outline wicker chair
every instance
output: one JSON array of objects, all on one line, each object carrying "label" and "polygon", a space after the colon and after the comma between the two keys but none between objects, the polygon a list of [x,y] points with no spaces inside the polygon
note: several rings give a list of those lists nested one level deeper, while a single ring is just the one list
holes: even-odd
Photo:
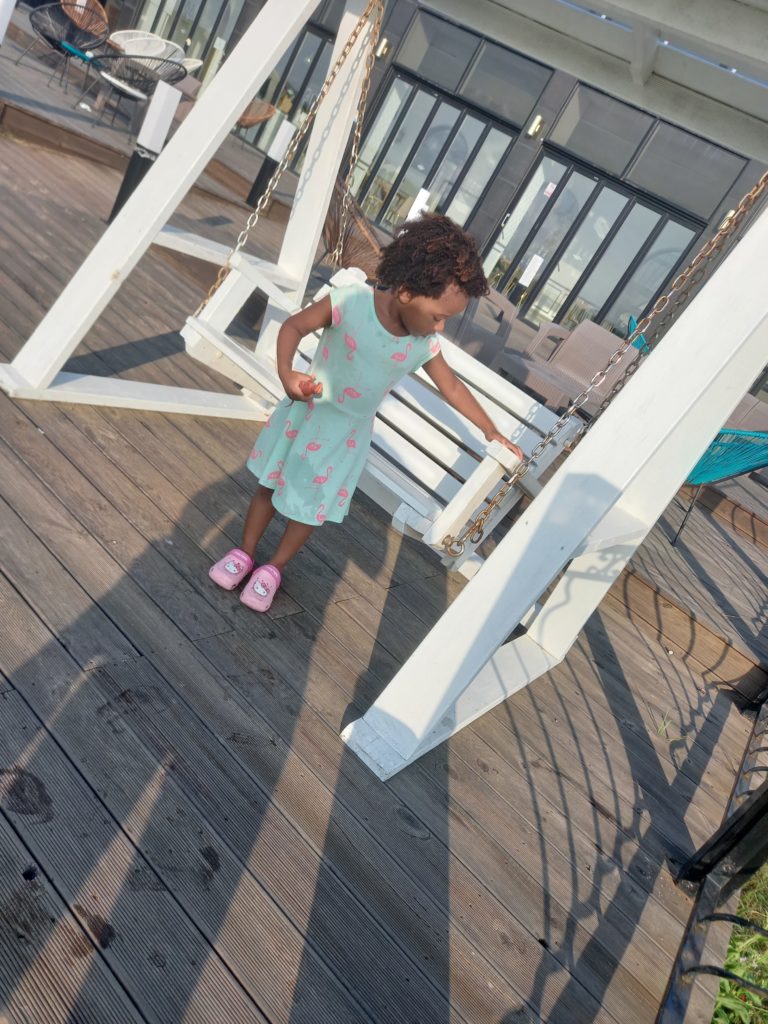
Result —
[{"label": "wicker chair", "polygon": [[[350,195],[348,214],[344,237],[342,266],[347,267],[358,267],[364,270],[368,278],[374,279],[381,252],[381,245],[371,226],[354,197]],[[342,211],[345,189],[342,181],[337,178],[322,232],[323,243],[326,251],[322,259],[327,259],[336,248],[341,228]]]},{"label": "wicker chair", "polygon": [[[138,55],[100,55],[93,66],[102,82],[117,96],[111,122],[113,125],[123,98],[133,103],[143,103],[149,100],[159,80],[172,85],[186,77],[186,70],[180,63],[157,57]],[[95,121],[100,121],[104,114],[109,97],[107,97]]]},{"label": "wicker chair", "polygon": [[[67,92],[69,63],[73,59],[80,60],[89,70],[96,49],[107,39],[109,28],[105,10],[97,0],[84,0],[82,4],[70,3],[50,3],[29,11],[30,24],[37,38],[17,59],[16,64],[39,43],[64,60],[60,80]],[[49,86],[56,72],[56,66],[48,81]]]}]

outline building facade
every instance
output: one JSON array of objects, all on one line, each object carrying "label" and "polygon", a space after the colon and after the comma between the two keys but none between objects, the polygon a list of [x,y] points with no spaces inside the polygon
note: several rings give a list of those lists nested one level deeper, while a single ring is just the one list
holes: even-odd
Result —
[{"label": "building facade", "polygon": [[[435,6],[406,0],[390,0],[382,33],[358,165],[353,178],[354,193],[367,216],[383,233],[391,233],[416,209],[437,210],[462,224],[477,238],[491,284],[518,305],[520,318],[533,327],[550,320],[571,328],[586,317],[624,335],[631,315],[639,318],[701,241],[712,234],[763,170],[761,162],[619,98],[466,25],[473,22],[471,12],[457,22]],[[265,153],[283,120],[300,125],[328,70],[333,42],[344,6],[343,0],[325,0],[262,88],[261,95],[277,107],[277,116],[246,134],[246,141]],[[120,10],[120,20],[188,44],[189,55],[216,62],[232,47],[263,4],[261,0],[146,0],[141,7]]]}]

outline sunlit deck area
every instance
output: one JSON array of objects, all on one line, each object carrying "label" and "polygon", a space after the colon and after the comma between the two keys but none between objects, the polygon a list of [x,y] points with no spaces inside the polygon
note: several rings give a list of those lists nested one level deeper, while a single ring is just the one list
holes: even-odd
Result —
[{"label": "sunlit deck area", "polygon": [[[768,684],[765,546],[701,505],[675,550],[668,546],[683,505],[673,504],[561,665],[389,781],[382,784],[340,743],[339,729],[366,709],[464,585],[422,547],[394,532],[377,506],[360,497],[345,523],[318,531],[291,567],[270,614],[258,617],[209,583],[206,568],[237,541],[253,483],[243,464],[255,433],[252,423],[12,400],[0,394],[4,564],[0,661],[0,1008],[12,1023],[86,1021],[377,1024],[652,1024],[692,905],[671,874],[720,825],[752,730],[750,703]],[[116,170],[4,136],[0,153],[1,355],[13,357],[103,229],[121,178]],[[154,247],[141,262],[68,365],[71,371],[219,390],[233,387],[187,356],[176,331],[201,298],[200,274]],[[171,221],[231,243],[243,215],[243,205],[194,192]],[[689,1020],[710,1021],[714,983],[696,983]],[[267,220],[256,233],[260,252],[274,254],[283,225]],[[722,963],[728,929],[712,931],[712,959]]]}]

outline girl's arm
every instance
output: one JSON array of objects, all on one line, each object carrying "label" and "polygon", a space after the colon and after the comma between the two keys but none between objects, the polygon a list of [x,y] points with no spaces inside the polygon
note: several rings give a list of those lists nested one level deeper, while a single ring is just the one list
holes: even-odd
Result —
[{"label": "girl's arm", "polygon": [[525,457],[521,449],[501,434],[489,416],[464,384],[453,372],[442,354],[438,353],[424,364],[424,369],[447,402],[482,431],[487,441],[498,441],[511,451],[522,461]]},{"label": "girl's arm", "polygon": [[305,380],[314,381],[315,377],[293,370],[293,359],[302,338],[315,331],[330,327],[332,320],[332,309],[330,297],[326,297],[287,318],[279,329],[277,340],[277,371],[287,396],[293,400],[308,401],[311,395],[305,395],[300,389],[301,382]]}]

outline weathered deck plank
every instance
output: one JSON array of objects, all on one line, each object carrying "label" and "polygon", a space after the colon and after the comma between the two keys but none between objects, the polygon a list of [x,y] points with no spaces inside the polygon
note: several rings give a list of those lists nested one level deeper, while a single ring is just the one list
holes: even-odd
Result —
[{"label": "weathered deck plank", "polygon": [[[435,556],[392,533],[379,509],[362,499],[342,527],[319,531],[291,568],[270,616],[256,617],[205,579],[209,561],[237,542],[253,483],[242,462],[255,433],[250,424],[12,401],[0,396],[3,537],[9,550],[2,598],[16,627],[0,651],[13,698],[43,726],[35,756],[56,794],[70,791],[106,821],[93,844],[72,856],[67,831],[45,844],[5,807],[6,820],[29,831],[29,847],[74,912],[73,870],[112,879],[100,913],[121,935],[134,927],[130,862],[154,882],[139,894],[151,906],[169,899],[174,910],[154,944],[163,957],[175,922],[198,953],[178,971],[175,1009],[151,1002],[165,975],[129,944],[104,951],[106,978],[115,977],[148,1020],[209,1022],[211,1000],[220,996],[232,1021],[417,1021],[421,1024],[651,1024],[690,904],[670,880],[669,867],[718,825],[750,725],[721,686],[703,680],[694,661],[670,656],[608,600],[561,667],[383,786],[338,741],[341,724],[364,709],[464,584],[444,574]],[[15,208],[0,228],[0,282],[10,300],[0,311],[0,351],[11,356],[102,229],[117,184],[115,173],[12,143],[0,154],[0,190]],[[150,251],[80,348],[72,364],[80,370],[199,387],[229,386],[185,356],[173,331],[200,295],[164,255]],[[216,204],[196,195],[179,215],[187,227],[216,216]],[[0,728],[0,763],[14,763],[14,737]],[[264,237],[272,251],[280,232],[272,224]]]}]

